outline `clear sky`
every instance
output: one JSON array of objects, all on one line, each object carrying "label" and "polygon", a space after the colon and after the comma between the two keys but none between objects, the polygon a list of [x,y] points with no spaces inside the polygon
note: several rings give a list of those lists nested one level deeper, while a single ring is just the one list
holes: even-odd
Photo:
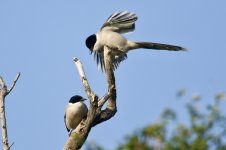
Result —
[{"label": "clear sky", "polygon": [[118,112],[112,119],[93,128],[88,138],[89,141],[95,140],[107,149],[112,150],[123,140],[123,136],[150,123],[157,121],[159,113],[166,107],[173,106],[183,115],[184,107],[180,102],[176,101],[175,92],[183,87],[189,91],[190,96],[194,93],[201,93],[206,103],[211,103],[215,93],[226,90],[226,8],[226,1],[222,0],[215,1],[209,0],[194,0],[186,1],[176,0],[140,1],[100,0],[96,1],[54,0],[12,0],[8,1],[2,0],[0,4],[0,75],[4,77],[6,82],[9,86],[19,70],[21,72],[21,76],[16,86],[6,100],[6,108],[9,138],[10,143],[15,142],[13,149],[22,150],[30,149],[35,150],[53,150],[62,149],[68,136],[65,128],[63,119],[65,107],[70,97],[77,94],[86,97],[81,81],[72,60],[74,56],[79,58],[83,64],[92,89],[101,96],[105,94],[107,89],[105,74],[97,70],[97,66],[84,43],[87,36],[98,31],[106,19],[115,11],[128,10],[137,14],[139,18],[136,24],[136,29],[134,33],[125,36],[132,40],[158,42],[185,46],[189,52],[177,52],[142,50],[133,51],[128,54],[128,59],[122,63],[115,73],[116,77]]}]

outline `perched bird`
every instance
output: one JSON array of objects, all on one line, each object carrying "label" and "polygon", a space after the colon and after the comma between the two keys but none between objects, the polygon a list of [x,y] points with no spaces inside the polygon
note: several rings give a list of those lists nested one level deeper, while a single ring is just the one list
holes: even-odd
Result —
[{"label": "perched bird", "polygon": [[105,68],[104,63],[104,46],[108,47],[111,51],[111,53],[113,56],[112,61],[113,65],[113,69],[115,69],[119,66],[120,62],[126,59],[127,57],[127,53],[131,50],[142,48],[149,49],[163,50],[176,51],[182,51],[187,50],[184,48],[179,46],[164,44],[149,42],[136,42],[128,40],[124,37],[121,34],[131,32],[135,30],[135,23],[138,18],[135,14],[127,11],[123,11],[121,12],[116,12],[111,15],[106,21],[101,28],[99,32],[90,36],[86,39],[86,46],[90,49],[91,55],[94,51],[94,57],[98,65],[102,70],[102,72]]},{"label": "perched bird", "polygon": [[87,116],[88,109],[85,103],[83,103],[84,99],[85,101],[86,99],[78,95],[74,95],[76,96],[71,97],[67,106],[66,109],[65,113],[64,118],[65,125],[68,132],[71,130],[75,129],[81,121],[81,120]]}]

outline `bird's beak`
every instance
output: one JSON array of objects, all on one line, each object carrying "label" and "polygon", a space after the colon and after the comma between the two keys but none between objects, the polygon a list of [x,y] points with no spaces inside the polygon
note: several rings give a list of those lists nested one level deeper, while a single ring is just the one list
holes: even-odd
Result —
[{"label": "bird's beak", "polygon": [[88,100],[84,98],[80,101],[83,101]]},{"label": "bird's beak", "polygon": [[94,51],[90,49],[90,54],[94,53],[92,52]]}]

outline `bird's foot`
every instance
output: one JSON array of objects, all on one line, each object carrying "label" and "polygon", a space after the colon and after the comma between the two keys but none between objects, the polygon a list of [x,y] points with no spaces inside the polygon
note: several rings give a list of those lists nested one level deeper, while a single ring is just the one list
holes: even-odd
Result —
[{"label": "bird's foot", "polygon": [[73,129],[71,129],[68,134],[69,136],[70,138],[70,136],[73,131]]}]

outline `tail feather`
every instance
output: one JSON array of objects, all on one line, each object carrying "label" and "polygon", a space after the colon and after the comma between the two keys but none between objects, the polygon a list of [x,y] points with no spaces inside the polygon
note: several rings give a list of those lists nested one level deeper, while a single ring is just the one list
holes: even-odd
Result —
[{"label": "tail feather", "polygon": [[148,42],[136,42],[136,43],[139,49],[140,48],[151,49],[162,50],[177,51],[186,51],[187,49],[180,46],[171,45],[165,44],[156,43]]}]

